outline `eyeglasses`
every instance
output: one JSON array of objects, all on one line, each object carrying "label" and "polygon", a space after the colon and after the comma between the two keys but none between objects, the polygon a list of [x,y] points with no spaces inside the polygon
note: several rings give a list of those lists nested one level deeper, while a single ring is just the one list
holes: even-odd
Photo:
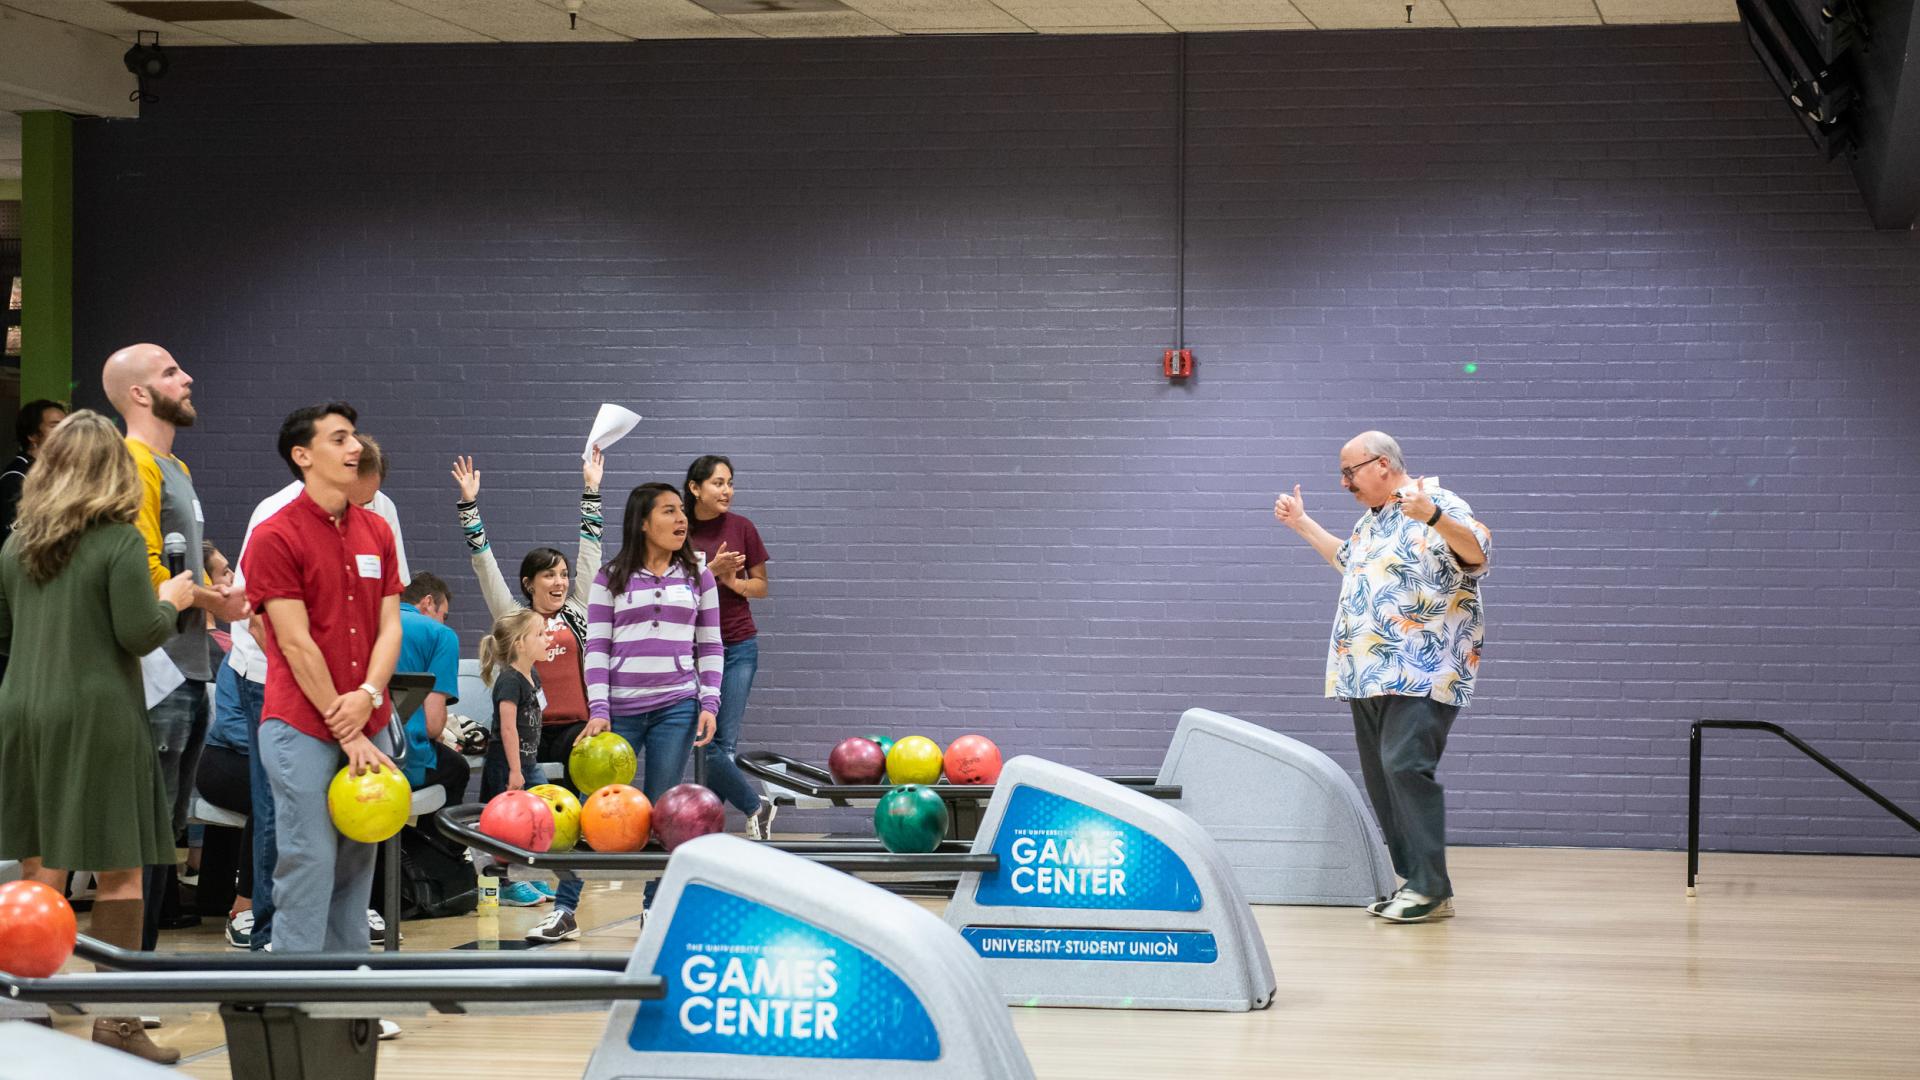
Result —
[{"label": "eyeglasses", "polygon": [[1346,483],[1351,484],[1358,470],[1368,465],[1383,459],[1384,455],[1377,455],[1364,461],[1351,466],[1340,468],[1340,474]]}]

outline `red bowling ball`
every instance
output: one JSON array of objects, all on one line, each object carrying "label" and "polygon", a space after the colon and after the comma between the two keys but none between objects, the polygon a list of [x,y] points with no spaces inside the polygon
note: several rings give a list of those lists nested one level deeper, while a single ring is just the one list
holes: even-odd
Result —
[{"label": "red bowling ball", "polygon": [[59,891],[36,881],[22,880],[0,885],[0,970],[19,977],[42,978],[54,975],[73,952],[77,938],[77,922],[72,908]]},{"label": "red bowling ball", "polygon": [[555,824],[551,807],[544,800],[528,791],[504,791],[487,803],[478,823],[479,830],[486,835],[510,845],[534,852],[546,852],[553,839]]},{"label": "red bowling ball", "polygon": [[885,772],[886,762],[885,753],[877,742],[863,737],[851,737],[842,741],[831,751],[828,761],[828,770],[837,784],[875,784],[881,782]]},{"label": "red bowling ball", "polygon": [[949,783],[988,785],[996,783],[1002,767],[1001,754],[996,744],[986,737],[976,734],[968,734],[955,739],[944,752],[944,770]]},{"label": "red bowling ball", "polygon": [[715,793],[701,784],[683,783],[666,791],[654,806],[652,826],[654,835],[669,853],[683,843],[702,835],[723,832],[725,825],[725,805]]}]

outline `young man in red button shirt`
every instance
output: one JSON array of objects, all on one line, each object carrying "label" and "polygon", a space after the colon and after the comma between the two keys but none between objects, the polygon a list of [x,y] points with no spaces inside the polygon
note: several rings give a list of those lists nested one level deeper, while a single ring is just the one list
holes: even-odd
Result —
[{"label": "young man in red button shirt", "polygon": [[273,877],[275,953],[363,950],[367,947],[366,908],[377,848],[344,838],[330,821],[327,787],[344,762],[358,774],[370,769],[394,769],[386,687],[395,669],[400,647],[399,581],[392,531],[379,516],[352,504],[348,493],[356,482],[361,445],[353,434],[357,412],[341,402],[299,409],[287,417],[279,436],[279,452],[303,484],[303,492],[254,531],[242,556],[248,602],[263,618],[268,671],[259,746],[274,802],[279,855]]}]

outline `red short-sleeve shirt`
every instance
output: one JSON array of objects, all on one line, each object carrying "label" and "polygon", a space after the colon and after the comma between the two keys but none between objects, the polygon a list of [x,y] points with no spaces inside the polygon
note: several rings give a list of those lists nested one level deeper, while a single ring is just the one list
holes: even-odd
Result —
[{"label": "red short-sleeve shirt", "polygon": [[[391,529],[378,515],[350,505],[339,523],[304,492],[254,530],[241,560],[250,609],[263,614],[269,600],[297,599],[306,605],[312,639],[325,658],[337,694],[364,684],[372,650],[378,637],[383,599],[401,593]],[[263,618],[267,630],[263,643],[269,664],[262,717],[282,720],[315,739],[334,740],[318,709],[308,700],[278,644],[270,619]],[[371,714],[363,731],[370,734],[383,730],[390,718],[390,703],[385,702]]]}]

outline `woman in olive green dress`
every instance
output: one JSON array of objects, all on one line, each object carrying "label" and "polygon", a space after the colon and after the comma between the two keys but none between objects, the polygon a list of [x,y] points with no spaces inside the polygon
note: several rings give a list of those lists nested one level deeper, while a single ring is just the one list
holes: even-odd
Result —
[{"label": "woman in olive green dress", "polygon": [[[27,876],[60,889],[67,871],[92,870],[98,882],[90,929],[93,936],[131,950],[139,949],[142,928],[141,867],[174,859],[170,808],[147,724],[139,659],[173,634],[178,611],[191,595],[191,577],[183,573],[154,590],[144,540],[133,525],[140,489],[134,464],[116,427],[98,412],[75,412],[48,437],[24,486],[14,533],[0,550],[0,650],[10,653],[8,676],[0,687],[0,858],[19,859]],[[179,1053],[150,1043],[136,1018],[96,1019],[93,1038],[154,1060],[177,1059]]]}]

